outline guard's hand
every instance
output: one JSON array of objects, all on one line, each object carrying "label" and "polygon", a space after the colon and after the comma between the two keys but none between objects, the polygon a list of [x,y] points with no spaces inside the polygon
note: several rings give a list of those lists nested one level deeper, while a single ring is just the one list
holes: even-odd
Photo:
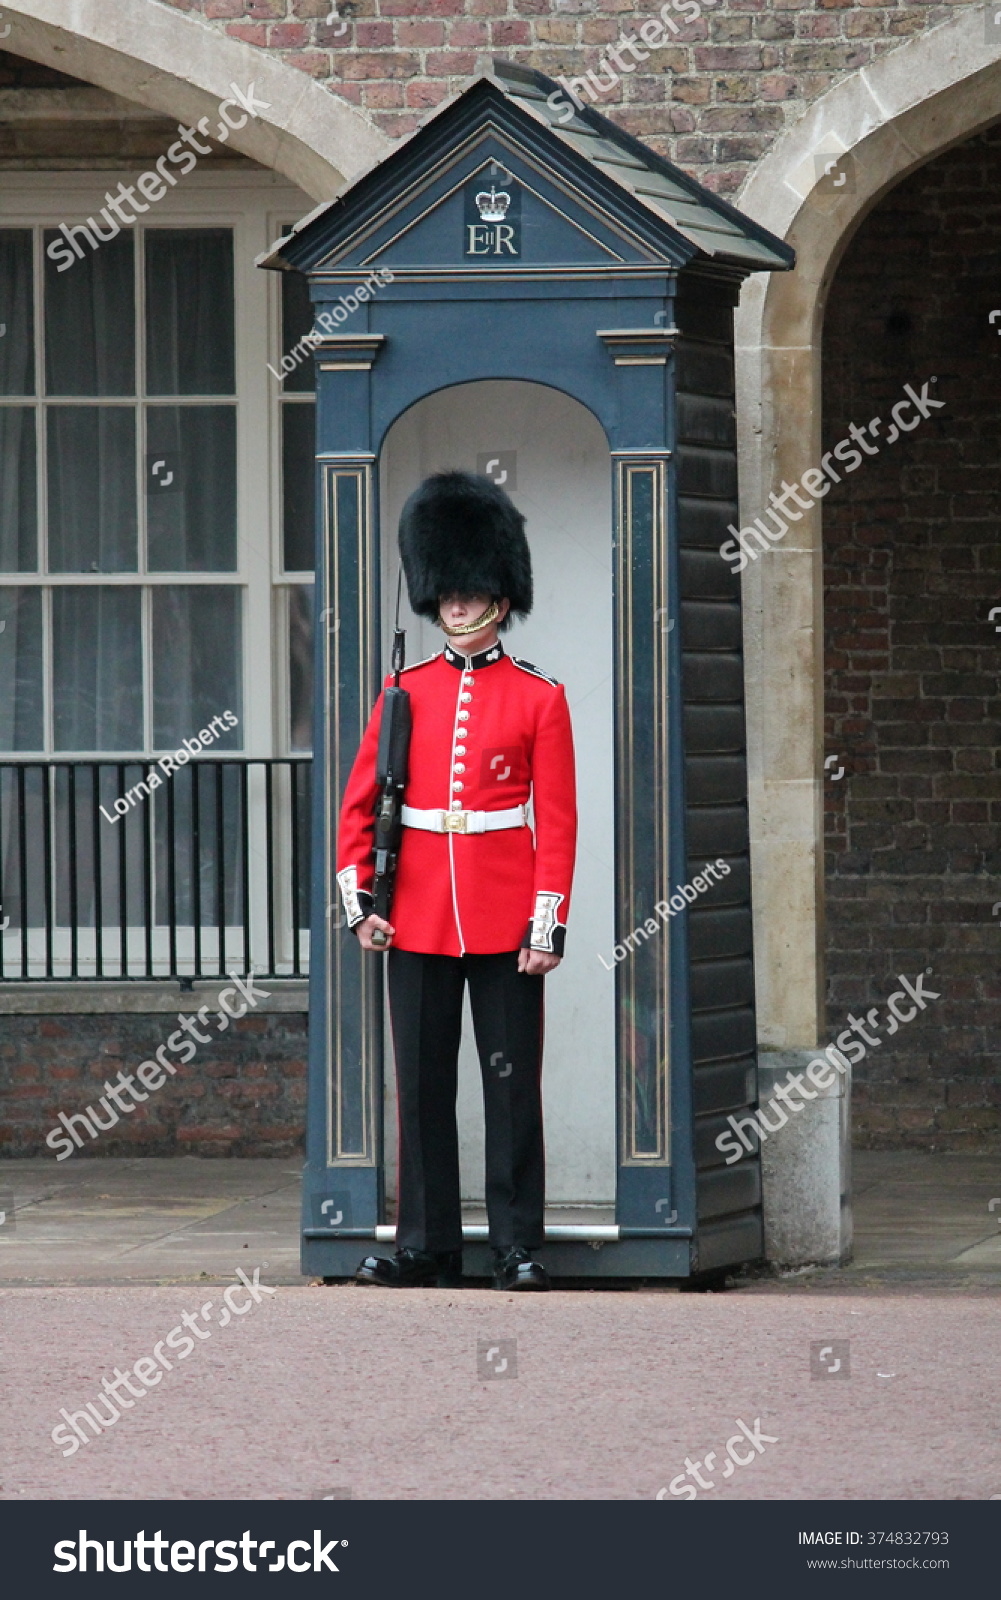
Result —
[{"label": "guard's hand", "polygon": [[[362,948],[377,953],[384,953],[391,945],[395,929],[391,924],[373,913],[366,918],[355,930],[358,941]],[[372,932],[379,928],[388,936],[385,944],[374,945],[372,941]]]},{"label": "guard's hand", "polygon": [[533,975],[544,975],[552,971],[559,965],[562,958],[554,954],[529,948],[522,948],[519,952],[518,971]]}]

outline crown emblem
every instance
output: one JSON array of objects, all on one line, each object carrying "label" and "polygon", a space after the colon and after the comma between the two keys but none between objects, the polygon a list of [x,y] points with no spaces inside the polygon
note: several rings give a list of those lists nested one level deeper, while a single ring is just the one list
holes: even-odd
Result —
[{"label": "crown emblem", "polygon": [[498,192],[493,184],[488,194],[486,191],[475,194],[475,202],[482,220],[486,222],[499,222],[504,220],[511,203],[511,195],[503,191]]}]

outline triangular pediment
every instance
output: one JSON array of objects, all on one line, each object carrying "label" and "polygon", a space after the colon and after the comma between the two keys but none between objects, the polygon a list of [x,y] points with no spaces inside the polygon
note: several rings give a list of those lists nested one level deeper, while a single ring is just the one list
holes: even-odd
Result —
[{"label": "triangular pediment", "polygon": [[493,76],[481,78],[342,194],[310,216],[260,264],[316,274],[387,268],[408,275],[536,277],[539,273],[584,271],[588,276],[683,267],[697,257],[715,258],[740,272],[790,264],[789,248],[589,109],[558,122],[551,104],[557,87],[541,76],[504,64]]}]

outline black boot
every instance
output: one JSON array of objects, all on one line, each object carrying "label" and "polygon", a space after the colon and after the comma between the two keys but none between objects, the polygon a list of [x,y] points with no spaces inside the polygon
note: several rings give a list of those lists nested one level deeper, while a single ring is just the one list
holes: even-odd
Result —
[{"label": "black boot", "polygon": [[393,1258],[368,1256],[360,1264],[355,1275],[355,1282],[397,1288],[434,1286],[444,1288],[456,1288],[462,1285],[462,1251],[440,1252],[428,1252],[406,1247],[397,1251]]},{"label": "black boot", "polygon": [[495,1250],[494,1288],[500,1290],[531,1291],[548,1291],[551,1286],[545,1268],[531,1258],[530,1252],[518,1246],[505,1250]]}]

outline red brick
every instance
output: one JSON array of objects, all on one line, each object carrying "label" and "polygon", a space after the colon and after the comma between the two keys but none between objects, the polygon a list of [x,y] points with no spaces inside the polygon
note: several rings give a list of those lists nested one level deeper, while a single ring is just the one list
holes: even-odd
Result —
[{"label": "red brick", "polygon": [[[396,25],[396,42],[400,48],[434,48],[442,46],[445,42],[445,22],[436,19],[400,20]],[[455,28],[463,24],[452,24],[453,43]]]},{"label": "red brick", "polygon": [[425,70],[430,76],[468,76],[475,72],[476,59],[473,54],[457,52],[430,53],[426,59]]},{"label": "red brick", "polygon": [[260,47],[266,47],[268,30],[265,24],[237,23],[231,23],[226,26],[225,31],[227,35],[243,42]]},{"label": "red brick", "polygon": [[492,23],[491,28],[491,37],[494,48],[505,49],[514,46],[528,46],[531,42],[531,30],[528,23],[521,20],[505,19]]},{"label": "red brick", "polygon": [[408,85],[406,91],[406,105],[415,107],[430,108],[439,104],[448,96],[448,88],[443,84],[435,84],[419,81]]},{"label": "red brick", "polygon": [[420,69],[419,59],[415,54],[386,51],[378,54],[369,55],[361,54],[340,57],[337,64],[344,79],[362,81],[373,79],[408,79],[418,76]]}]

